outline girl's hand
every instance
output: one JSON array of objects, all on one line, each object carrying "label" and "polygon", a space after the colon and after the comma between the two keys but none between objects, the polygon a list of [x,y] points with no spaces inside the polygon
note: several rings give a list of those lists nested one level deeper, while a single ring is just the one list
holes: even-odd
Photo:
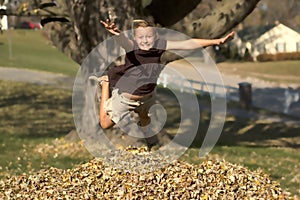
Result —
[{"label": "girl's hand", "polygon": [[218,44],[223,44],[230,40],[234,38],[235,32],[233,31],[224,37],[220,39],[220,43]]},{"label": "girl's hand", "polygon": [[115,35],[119,35],[121,31],[120,31],[114,22],[112,22],[108,19],[105,21],[100,20],[100,23],[103,24],[106,29],[106,30]]}]

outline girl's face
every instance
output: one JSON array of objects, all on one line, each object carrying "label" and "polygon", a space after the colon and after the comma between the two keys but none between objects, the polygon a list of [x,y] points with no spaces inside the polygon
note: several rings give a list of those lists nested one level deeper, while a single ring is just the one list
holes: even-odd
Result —
[{"label": "girl's face", "polygon": [[154,27],[139,27],[134,30],[134,38],[138,45],[140,49],[144,50],[148,50],[154,46],[154,43],[156,39],[156,34],[153,28]]}]

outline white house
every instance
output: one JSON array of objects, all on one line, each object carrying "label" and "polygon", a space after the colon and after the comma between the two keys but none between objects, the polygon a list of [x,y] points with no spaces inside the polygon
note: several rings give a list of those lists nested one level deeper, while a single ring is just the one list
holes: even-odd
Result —
[{"label": "white house", "polygon": [[238,47],[238,53],[242,56],[245,54],[246,48],[255,61],[257,56],[263,53],[267,53],[272,54],[287,52],[295,52],[300,51],[300,33],[280,23],[275,23],[277,24],[264,26],[254,27],[248,27],[243,29],[237,33],[237,36],[233,42],[234,46]]},{"label": "white house", "polygon": [[[0,26],[2,30],[7,30],[8,28],[8,19],[6,15],[4,15],[0,20]],[[0,6],[0,9],[6,9],[6,6]]]}]

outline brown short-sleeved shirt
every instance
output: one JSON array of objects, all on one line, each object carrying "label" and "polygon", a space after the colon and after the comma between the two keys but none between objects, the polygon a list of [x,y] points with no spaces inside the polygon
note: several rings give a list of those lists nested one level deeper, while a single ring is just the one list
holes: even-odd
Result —
[{"label": "brown short-sleeved shirt", "polygon": [[161,62],[161,55],[165,52],[166,48],[166,40],[158,39],[150,50],[143,50],[139,49],[135,41],[134,44],[133,51],[126,53],[125,60],[125,64],[120,66],[116,66],[109,69],[108,74],[111,87],[119,88],[119,90],[122,94],[124,92],[137,95],[143,95],[151,93],[155,89],[157,80],[161,71],[163,70],[164,66]]}]

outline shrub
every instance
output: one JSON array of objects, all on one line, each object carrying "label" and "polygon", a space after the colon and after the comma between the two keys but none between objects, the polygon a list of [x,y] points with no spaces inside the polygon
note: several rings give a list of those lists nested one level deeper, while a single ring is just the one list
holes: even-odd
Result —
[{"label": "shrub", "polygon": [[257,60],[261,62],[274,61],[292,60],[300,60],[300,52],[290,52],[288,53],[284,53],[270,54],[266,54],[268,53],[261,54],[257,56]]}]

